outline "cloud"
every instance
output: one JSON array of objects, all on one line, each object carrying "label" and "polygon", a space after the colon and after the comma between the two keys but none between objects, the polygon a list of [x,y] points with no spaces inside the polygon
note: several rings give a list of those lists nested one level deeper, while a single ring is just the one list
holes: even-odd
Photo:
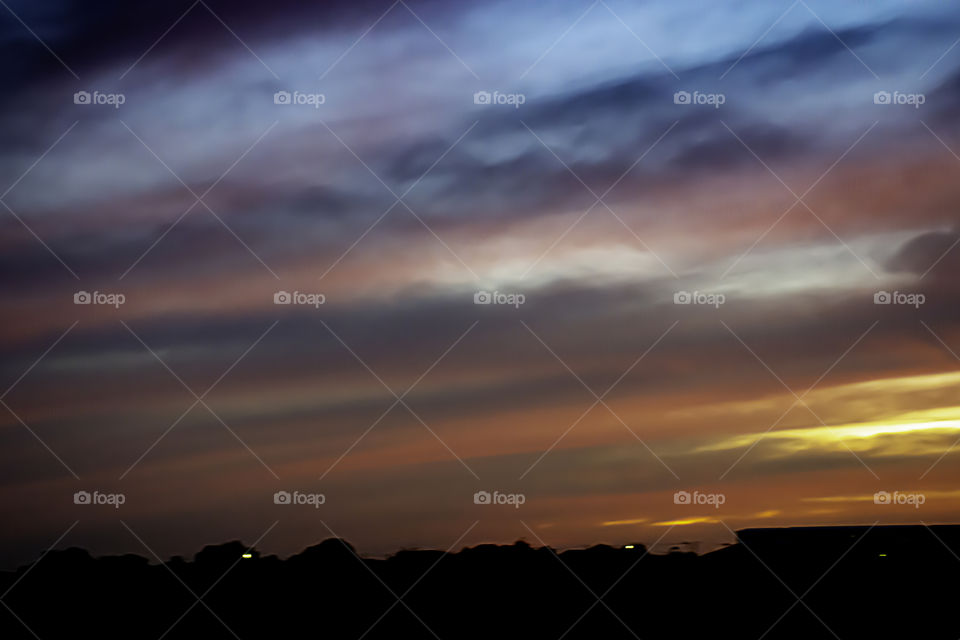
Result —
[{"label": "cloud", "polygon": [[886,268],[893,273],[905,272],[917,275],[923,275],[930,271],[936,274],[956,273],[957,257],[952,251],[960,239],[960,235],[954,232],[934,231],[919,235],[904,243],[894,255],[886,262]]}]

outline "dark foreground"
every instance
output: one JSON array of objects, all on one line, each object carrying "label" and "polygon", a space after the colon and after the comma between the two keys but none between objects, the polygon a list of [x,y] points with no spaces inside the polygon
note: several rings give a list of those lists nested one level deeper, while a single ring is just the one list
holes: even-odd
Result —
[{"label": "dark foreground", "polygon": [[452,639],[669,638],[960,638],[960,526],[904,527],[850,527],[746,530],[738,532],[739,543],[701,556],[690,553],[648,555],[640,544],[631,550],[601,546],[559,553],[518,543],[511,546],[484,545],[449,554],[437,551],[402,551],[386,560],[358,558],[346,542],[330,539],[286,560],[258,555],[238,542],[206,547],[189,563],[178,557],[161,566],[135,555],[93,558],[80,548],[51,552],[38,563],[1,576],[0,638],[79,639],[238,638],[242,640],[301,638],[427,638]]}]

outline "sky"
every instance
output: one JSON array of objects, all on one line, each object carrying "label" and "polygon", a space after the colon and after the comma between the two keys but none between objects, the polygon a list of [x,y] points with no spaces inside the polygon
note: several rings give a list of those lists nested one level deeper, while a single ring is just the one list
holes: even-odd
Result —
[{"label": "sky", "polygon": [[957,272],[960,265],[960,10],[933,0],[794,1],[399,2],[153,2],[4,0],[0,9],[0,244],[0,401],[0,566],[16,566],[55,546],[166,557],[235,538],[284,556],[330,536],[346,537],[363,554],[523,540],[556,547],[643,542],[657,549],[694,541],[709,549],[745,527],[957,521],[960,502],[960,337]]}]

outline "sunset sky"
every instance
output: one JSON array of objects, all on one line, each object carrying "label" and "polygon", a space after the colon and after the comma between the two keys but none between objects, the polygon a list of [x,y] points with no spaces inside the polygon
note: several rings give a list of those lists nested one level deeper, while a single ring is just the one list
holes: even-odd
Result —
[{"label": "sunset sky", "polygon": [[[960,517],[960,227],[960,12],[953,3],[922,0],[462,2],[153,2],[4,0],[0,7],[3,95],[0,117],[0,261],[3,322],[0,328],[0,565],[14,567],[54,544],[108,553],[192,554],[204,544],[238,538],[283,556],[336,534],[366,553],[525,539],[554,546],[699,541],[709,549],[743,527],[842,523],[957,522]],[[273,503],[277,491],[324,494],[320,507]],[[122,506],[74,504],[77,491],[124,494]],[[474,504],[477,491],[524,495],[522,506]],[[924,496],[923,504],[875,504],[878,491]],[[677,491],[723,496],[723,505],[675,503]],[[74,304],[77,292],[123,295],[120,304]],[[322,304],[274,304],[277,292],[306,294]],[[493,304],[475,304],[478,292],[499,293]]]}]

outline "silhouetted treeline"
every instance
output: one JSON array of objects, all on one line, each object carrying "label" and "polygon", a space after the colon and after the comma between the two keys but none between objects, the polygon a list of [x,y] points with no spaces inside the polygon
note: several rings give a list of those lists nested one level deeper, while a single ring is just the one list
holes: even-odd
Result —
[{"label": "silhouetted treeline", "polygon": [[509,546],[483,545],[452,553],[426,550],[402,551],[386,559],[360,558],[346,541],[330,539],[287,559],[261,555],[238,542],[206,547],[190,562],[178,557],[160,566],[136,555],[93,558],[83,549],[54,550],[33,565],[0,575],[0,593],[5,592],[0,609],[0,639],[80,639],[238,638],[242,640],[310,638],[468,639],[653,638],[960,638],[960,526],[911,527],[851,527],[745,530],[738,533],[739,543],[702,555],[686,552],[648,554],[641,544],[630,550],[605,546],[559,552],[518,542]]}]

